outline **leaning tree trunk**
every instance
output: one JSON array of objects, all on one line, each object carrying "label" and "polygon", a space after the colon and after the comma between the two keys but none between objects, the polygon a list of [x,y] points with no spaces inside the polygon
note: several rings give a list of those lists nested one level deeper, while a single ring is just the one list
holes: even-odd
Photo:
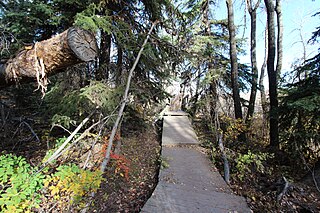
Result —
[{"label": "leaning tree trunk", "polygon": [[94,35],[87,31],[76,27],[73,27],[47,40],[35,43],[32,47],[27,47],[18,53],[14,58],[10,59],[4,64],[0,64],[0,88],[8,86],[13,84],[36,79],[39,85],[42,89],[46,87],[46,82],[47,76],[63,71],[63,68],[79,63],[91,61],[96,58],[98,49],[96,44],[96,40]]}]

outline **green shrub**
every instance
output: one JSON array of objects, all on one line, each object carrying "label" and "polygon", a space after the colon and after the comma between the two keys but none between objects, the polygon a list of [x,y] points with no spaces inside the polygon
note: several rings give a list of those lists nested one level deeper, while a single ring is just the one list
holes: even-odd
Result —
[{"label": "green shrub", "polygon": [[84,198],[90,195],[91,192],[96,192],[100,186],[101,182],[105,179],[102,176],[102,172],[99,170],[94,171],[84,170],[80,168],[74,164],[68,165],[62,165],[58,167],[56,172],[48,176],[44,182],[45,187],[49,193],[48,198],[53,202],[58,201],[62,201],[58,204],[59,209],[63,209],[67,208],[71,203],[75,209],[78,205],[80,209],[86,202]]},{"label": "green shrub", "polygon": [[55,124],[61,125],[66,128],[70,128],[70,124],[71,125],[75,126],[76,125],[76,121],[71,119],[70,117],[63,115],[55,114],[51,119],[52,125],[56,125]]},{"label": "green shrub", "polygon": [[236,160],[236,167],[238,174],[238,176],[242,181],[245,176],[245,174],[253,172],[252,170],[254,169],[259,172],[263,173],[266,172],[264,167],[263,162],[267,160],[267,158],[273,157],[270,154],[266,153],[260,153],[260,152],[256,154],[251,152],[249,149],[247,154],[239,154],[238,158]]},{"label": "green shrub", "polygon": [[100,186],[101,182],[104,179],[100,170],[95,171],[83,170],[74,164],[66,165],[61,165],[52,173],[48,175],[48,170],[37,172],[37,168],[30,166],[22,156],[18,157],[11,154],[0,156],[0,212],[12,213],[13,212],[30,212],[36,208],[50,206],[49,203],[57,203],[57,208],[64,209],[72,205],[73,209],[81,209],[86,203],[85,198],[92,192],[96,192]]},{"label": "green shrub", "polygon": [[[291,156],[291,160],[298,166],[305,167],[305,163],[312,165],[316,163],[320,156],[320,138],[319,134],[320,130],[320,115],[319,117],[320,109],[320,74],[319,67],[315,67],[315,70],[311,72],[309,69],[311,67],[306,66],[301,68],[303,72],[309,72],[308,77],[295,83],[286,85],[281,91],[280,96],[279,114],[280,142],[281,148]],[[318,58],[320,61],[320,53]]]},{"label": "green shrub", "polygon": [[3,212],[29,212],[33,207],[37,207],[40,202],[40,195],[35,194],[43,187],[43,181],[45,176],[39,173],[35,173],[36,169],[31,167],[22,156],[18,157],[11,154],[0,155],[0,210]]}]

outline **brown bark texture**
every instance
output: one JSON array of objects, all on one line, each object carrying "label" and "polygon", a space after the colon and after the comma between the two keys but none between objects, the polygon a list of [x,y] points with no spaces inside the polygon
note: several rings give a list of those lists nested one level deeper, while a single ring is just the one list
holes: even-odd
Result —
[{"label": "brown bark texture", "polygon": [[72,27],[60,34],[56,35],[49,39],[35,43],[32,47],[27,47],[23,50],[17,53],[16,56],[10,59],[5,63],[0,65],[0,88],[2,88],[13,84],[32,80],[36,79],[40,81],[48,76],[61,72],[65,68],[78,63],[92,61],[97,57],[98,49],[94,35],[87,31],[76,27]]},{"label": "brown bark texture", "polygon": [[105,32],[102,31],[101,34],[101,45],[99,57],[99,68],[97,74],[97,80],[108,79],[110,74],[109,71],[110,62],[111,46],[111,34],[109,34]]},{"label": "brown bark texture", "polygon": [[[203,22],[205,26],[204,33],[205,36],[210,36],[211,34],[210,24],[209,13],[209,6],[210,2],[211,1],[207,0],[203,2],[202,7],[202,22]],[[210,106],[211,107],[210,112],[211,117],[214,118],[216,113],[216,105],[218,97],[217,94],[217,83],[215,78],[212,78],[211,82],[210,83],[210,91],[211,95]],[[197,103],[199,96],[199,91],[198,91],[200,84],[200,67],[198,67],[198,71],[199,73],[197,76],[197,84],[196,93],[194,99],[192,113],[193,111],[193,115],[195,115],[197,110]],[[207,62],[207,68],[209,71],[213,69],[213,58],[212,54],[209,55],[209,59]],[[209,42],[207,42],[207,49],[211,49],[212,44]]]},{"label": "brown bark texture", "polygon": [[116,85],[120,85],[121,83],[122,70],[123,66],[123,52],[122,47],[118,45],[117,62],[117,72],[115,73],[116,75]]}]

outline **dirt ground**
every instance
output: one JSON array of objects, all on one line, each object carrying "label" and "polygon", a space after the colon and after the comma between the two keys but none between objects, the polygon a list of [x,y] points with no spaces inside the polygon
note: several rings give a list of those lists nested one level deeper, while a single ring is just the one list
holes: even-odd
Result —
[{"label": "dirt ground", "polygon": [[160,147],[158,135],[152,128],[133,136],[127,138],[123,138],[121,142],[121,155],[127,160],[128,172],[127,177],[125,174],[117,172],[117,165],[111,163],[111,165],[105,175],[106,180],[102,185],[95,197],[94,202],[94,207],[88,212],[108,212],[112,213],[121,212],[139,212],[148,198],[150,197],[158,181],[159,161]]}]

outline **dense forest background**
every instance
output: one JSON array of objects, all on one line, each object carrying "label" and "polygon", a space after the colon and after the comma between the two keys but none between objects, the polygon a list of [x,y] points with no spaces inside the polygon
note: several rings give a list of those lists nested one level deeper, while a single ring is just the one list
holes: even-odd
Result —
[{"label": "dense forest background", "polygon": [[[191,115],[200,140],[226,180],[238,194],[245,196],[251,208],[256,211],[263,208],[267,211],[294,211],[303,210],[313,212],[319,211],[320,155],[319,133],[320,129],[320,54],[319,50],[320,24],[312,33],[312,37],[305,43],[301,37],[296,39],[303,44],[303,57],[292,64],[292,70],[282,72],[283,56],[287,54],[283,48],[284,32],[282,0],[239,0],[246,10],[236,8],[233,0],[222,1],[226,8],[226,19],[214,19],[219,1],[211,0],[189,0],[181,1],[159,0],[88,0],[2,0],[0,4],[0,95],[1,99],[0,150],[0,210],[4,212],[47,211],[57,208],[63,211],[78,211],[89,206],[84,197],[90,197],[92,192],[97,192],[110,169],[100,167],[101,163],[111,165],[117,178],[125,180],[132,174],[127,158],[122,154],[120,146],[133,146],[137,151],[149,146],[141,141],[157,140],[155,135],[148,135],[159,127],[159,114],[170,101],[173,110],[182,109]],[[19,58],[21,51],[33,50],[41,42],[63,33],[72,27],[78,27],[91,33],[97,41],[98,56],[89,62],[77,61],[76,65],[60,69],[58,74],[49,76],[44,65],[41,79],[31,79],[32,83],[25,83],[17,77],[10,80],[3,67]],[[265,17],[264,49],[257,48],[257,26],[261,17]],[[235,15],[247,17],[246,29],[250,31],[250,38],[238,34],[243,26],[235,25]],[[319,51],[310,57],[306,53],[307,44],[314,46]],[[157,158],[159,153],[155,147],[150,154],[144,157]],[[262,66],[258,66],[257,50],[264,58]],[[250,63],[245,63],[240,60],[244,54],[250,57]],[[319,21],[320,11],[313,14],[314,21]],[[250,51],[246,52],[246,44],[250,44]],[[85,177],[72,182],[78,176]]]}]

